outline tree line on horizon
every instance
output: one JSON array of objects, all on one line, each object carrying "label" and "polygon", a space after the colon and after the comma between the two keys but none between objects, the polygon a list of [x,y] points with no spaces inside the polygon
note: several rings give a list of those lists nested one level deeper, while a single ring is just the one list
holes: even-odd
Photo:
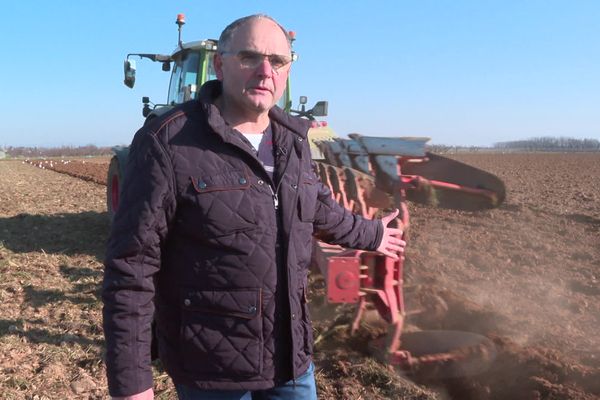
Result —
[{"label": "tree line on horizon", "polygon": [[535,137],[530,139],[500,142],[495,143],[491,146],[454,146],[439,144],[427,145],[427,150],[436,153],[469,152],[492,151],[513,151],[536,152],[593,152],[600,151],[600,140],[588,138],[584,139],[580,139],[565,137]]},{"label": "tree line on horizon", "polygon": [[494,149],[509,150],[538,151],[600,151],[600,141],[595,139],[588,138],[580,139],[565,137],[536,137],[528,139],[512,141],[500,142],[494,144]]},{"label": "tree line on horizon", "polygon": [[112,155],[112,147],[99,147],[91,144],[89,145],[75,147],[71,146],[51,147],[27,147],[21,146],[17,147],[9,146],[3,149],[7,156],[13,158],[27,158],[50,157],[72,157],[95,156]]}]

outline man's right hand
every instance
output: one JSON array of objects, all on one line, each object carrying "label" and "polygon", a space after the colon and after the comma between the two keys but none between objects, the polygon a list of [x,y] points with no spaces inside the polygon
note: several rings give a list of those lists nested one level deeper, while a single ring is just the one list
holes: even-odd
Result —
[{"label": "man's right hand", "polygon": [[129,396],[119,397],[111,397],[112,400],[152,400],[154,399],[153,388],[149,388],[149,389],[143,392]]},{"label": "man's right hand", "polygon": [[389,223],[399,215],[399,211],[397,208],[395,211],[382,217],[381,221],[383,225],[383,236],[380,245],[376,250],[386,256],[395,260],[399,260],[399,254],[403,253],[406,245],[406,241],[402,240],[403,230],[402,222],[398,220],[399,228],[394,228],[388,227]]}]

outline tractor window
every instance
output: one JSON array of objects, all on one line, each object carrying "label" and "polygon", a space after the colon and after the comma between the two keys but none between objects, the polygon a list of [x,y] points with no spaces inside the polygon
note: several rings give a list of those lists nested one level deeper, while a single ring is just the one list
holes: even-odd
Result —
[{"label": "tractor window", "polygon": [[199,54],[196,52],[188,52],[175,60],[172,73],[169,91],[168,104],[178,104],[196,98],[197,89],[197,83],[199,63]]},{"label": "tractor window", "polygon": [[214,68],[214,64],[213,62],[214,56],[214,52],[210,52],[209,54],[208,52],[207,75],[206,80],[208,81],[217,79],[216,72]]},{"label": "tractor window", "polygon": [[172,70],[171,80],[170,82],[168,98],[168,104],[172,105],[177,103],[177,95],[179,86],[179,82],[181,75],[181,66],[179,62],[175,60]]}]

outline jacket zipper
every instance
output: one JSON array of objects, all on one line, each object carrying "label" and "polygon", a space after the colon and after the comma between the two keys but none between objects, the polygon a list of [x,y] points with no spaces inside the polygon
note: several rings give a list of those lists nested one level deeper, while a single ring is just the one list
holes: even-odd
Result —
[{"label": "jacket zipper", "polygon": [[271,186],[271,191],[273,195],[275,206],[276,211],[278,207],[278,199],[277,194],[282,183],[284,179],[289,163],[290,158],[287,154],[287,149],[282,147],[279,150],[286,159],[284,167],[280,177],[279,176],[279,181],[274,191],[272,187]]},{"label": "jacket zipper", "polygon": [[[290,291],[292,286],[289,272],[286,265],[285,271],[288,291],[288,305],[290,312],[290,331],[293,332],[293,326],[294,322],[291,316],[292,312],[291,295]],[[292,376],[293,388],[296,389],[296,370],[295,370],[293,358],[296,350],[293,338],[291,343],[292,353]],[[298,202],[299,194],[299,190],[296,190],[295,192],[293,204],[295,210],[295,207]],[[281,178],[279,183],[283,182],[283,177],[287,169],[290,157],[288,155],[284,169],[284,173]],[[300,183],[302,175],[301,167],[298,174],[297,189],[301,188],[300,187]],[[294,218],[292,214],[289,225],[290,232],[290,237],[292,231]],[[298,158],[298,162],[299,166],[301,165],[302,155],[301,153]],[[287,241],[289,244],[289,236]]]},{"label": "jacket zipper", "polygon": [[[282,183],[289,165],[290,157],[287,153],[288,153],[286,148],[280,148],[282,155],[286,156],[285,164],[277,185],[274,189],[270,182],[268,185],[271,193],[277,220],[281,217],[276,214],[278,213],[279,201],[277,194]],[[291,300],[289,291],[291,287],[290,277],[286,267],[284,269],[288,292],[288,306],[291,314]],[[255,155],[250,153],[245,149],[233,143],[232,144],[248,155],[264,169],[261,162]],[[292,359],[292,378],[294,389],[296,386],[296,374],[294,370],[293,361]],[[296,191],[293,204],[297,204],[299,193]],[[292,339],[291,348],[292,346],[292,354],[295,353],[295,347]],[[290,317],[290,329],[293,330],[293,323]],[[298,184],[300,183],[301,177],[301,172],[298,177]],[[284,247],[287,253],[287,244]],[[270,179],[268,180],[272,182],[274,180]],[[290,222],[290,230],[292,224]],[[292,217],[291,221],[293,221]]]},{"label": "jacket zipper", "polygon": [[279,202],[277,194],[274,190],[271,184],[267,185],[269,186],[271,192],[274,205],[276,211],[277,211],[279,206]]}]

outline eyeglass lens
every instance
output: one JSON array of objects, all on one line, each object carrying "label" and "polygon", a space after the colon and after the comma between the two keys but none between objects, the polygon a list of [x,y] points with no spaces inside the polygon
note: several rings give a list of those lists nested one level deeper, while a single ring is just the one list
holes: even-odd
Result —
[{"label": "eyeglass lens", "polygon": [[237,55],[240,62],[243,67],[250,68],[255,68],[260,65],[263,61],[266,56],[270,64],[273,69],[278,70],[286,65],[291,62],[291,59],[281,55],[273,54],[267,55],[255,52],[249,51],[239,51]]}]

